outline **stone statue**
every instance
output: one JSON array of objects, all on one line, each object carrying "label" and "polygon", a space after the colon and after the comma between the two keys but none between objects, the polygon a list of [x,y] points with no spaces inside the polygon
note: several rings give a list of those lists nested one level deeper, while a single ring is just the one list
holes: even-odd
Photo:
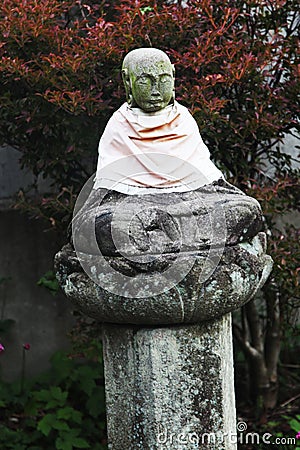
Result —
[{"label": "stone statue", "polygon": [[[98,165],[93,187],[82,207],[74,216],[70,245],[57,257],[57,261],[70,265],[62,274],[60,264],[58,271],[61,283],[65,286],[67,273],[82,271],[74,252],[73,244],[77,252],[94,259],[87,264],[97,273],[94,280],[109,279],[108,273],[103,277],[103,264],[108,263],[110,268],[132,280],[146,274],[168,273],[173,263],[192,255],[197,259],[198,269],[204,271],[203,260],[208,258],[211,266],[224,276],[225,266],[243,253],[252,240],[256,238],[256,256],[265,254],[265,237],[262,231],[262,214],[258,202],[227,182],[220,171],[211,161],[209,151],[201,137],[197,124],[187,109],[175,100],[174,87],[174,68],[166,54],[160,50],[152,48],[139,48],[128,53],[123,61],[122,72],[127,100],[111,117],[100,140]],[[262,275],[264,263],[256,264],[252,261],[251,268],[258,267],[253,281],[257,284]],[[106,289],[114,293],[123,291],[115,289],[115,281]],[[200,314],[203,319],[208,317],[202,308],[200,313],[191,320],[198,320]],[[140,284],[138,297],[147,297],[146,293]],[[138,323],[141,319],[138,315],[129,320]],[[102,263],[96,268],[100,249]],[[156,322],[149,312],[150,322]],[[218,258],[212,254],[217,248]],[[246,300],[237,301],[237,307]],[[123,321],[120,310],[118,320]],[[90,238],[94,232],[96,239]],[[244,243],[246,247],[236,247]],[[77,295],[68,293],[71,298]],[[221,306],[220,313],[225,311]],[[105,297],[104,291],[100,294]]]},{"label": "stone statue", "polygon": [[[231,312],[248,302],[264,283],[272,268],[272,260],[266,253],[266,238],[262,230],[262,214],[258,202],[225,181],[223,175],[210,159],[210,154],[200,135],[196,122],[186,108],[176,102],[174,94],[174,70],[167,55],[160,50],[149,48],[133,50],[124,58],[122,71],[127,100],[111,117],[100,140],[98,166],[92,189],[88,189],[87,195],[80,194],[73,218],[71,241],[56,255],[55,262],[57,277],[64,292],[83,313],[102,321],[109,449],[162,449],[158,436],[164,434],[172,436],[201,436],[208,433],[221,433],[225,441],[205,444],[200,448],[236,450],[236,445],[228,439],[236,428],[234,397],[231,325]],[[167,441],[166,449],[198,448],[194,440],[187,444]]]},{"label": "stone statue", "polygon": [[[174,69],[167,55],[160,50],[151,48],[142,48],[130,52],[124,59],[122,71],[127,97],[127,101],[113,115],[107,125],[99,144],[99,156],[95,188],[102,187],[127,194],[134,194],[190,191],[224,177],[210,160],[209,152],[200,135],[197,124],[187,109],[175,101],[174,86]],[[109,183],[113,179],[116,184]]]}]

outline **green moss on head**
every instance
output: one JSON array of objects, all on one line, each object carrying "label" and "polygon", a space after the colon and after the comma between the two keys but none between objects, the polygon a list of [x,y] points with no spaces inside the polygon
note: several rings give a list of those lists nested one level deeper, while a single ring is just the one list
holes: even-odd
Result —
[{"label": "green moss on head", "polygon": [[137,106],[147,112],[154,112],[163,109],[174,100],[174,69],[167,55],[162,50],[151,48],[141,48],[132,51],[126,55],[123,62],[122,69],[122,74],[127,96],[127,101],[130,106]]}]

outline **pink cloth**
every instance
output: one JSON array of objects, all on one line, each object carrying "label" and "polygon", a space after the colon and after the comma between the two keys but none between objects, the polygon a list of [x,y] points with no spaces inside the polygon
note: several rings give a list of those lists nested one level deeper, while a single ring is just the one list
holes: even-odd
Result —
[{"label": "pink cloth", "polygon": [[130,108],[126,102],[111,117],[100,140],[99,147],[99,157],[94,188],[104,187],[128,194],[170,191],[190,191],[223,177],[222,173],[216,167],[210,159],[210,154],[200,135],[197,123],[185,107],[176,102],[163,110],[155,113],[146,113],[138,108]]}]

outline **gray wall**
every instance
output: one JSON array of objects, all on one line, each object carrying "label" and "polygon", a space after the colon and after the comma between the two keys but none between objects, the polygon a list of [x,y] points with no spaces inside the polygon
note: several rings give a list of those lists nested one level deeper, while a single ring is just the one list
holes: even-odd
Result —
[{"label": "gray wall", "polygon": [[[35,182],[35,178],[32,173],[27,170],[21,169],[19,162],[21,154],[18,150],[8,146],[0,147],[0,200],[12,198],[21,188],[26,189],[30,185]],[[49,184],[39,176],[37,180],[38,184],[38,192],[44,192],[49,191]]]},{"label": "gray wall", "polygon": [[[25,214],[10,208],[11,198],[17,190],[33,182],[33,176],[19,168],[19,152],[10,148],[1,148],[0,153],[0,279],[4,277],[11,279],[0,284],[0,303],[1,319],[11,319],[15,321],[9,332],[0,332],[0,342],[6,347],[0,358],[0,374],[4,380],[12,380],[18,378],[21,371],[23,344],[29,342],[32,348],[26,354],[26,372],[28,376],[33,376],[47,369],[49,365],[49,359],[55,351],[70,347],[70,343],[66,335],[71,328],[74,321],[72,314],[72,309],[67,300],[61,293],[54,298],[46,288],[37,285],[37,281],[48,271],[53,269],[53,256],[60,247],[62,239],[52,232],[45,232],[46,225],[41,221],[28,218]],[[40,183],[38,188],[45,189],[46,184]]]}]

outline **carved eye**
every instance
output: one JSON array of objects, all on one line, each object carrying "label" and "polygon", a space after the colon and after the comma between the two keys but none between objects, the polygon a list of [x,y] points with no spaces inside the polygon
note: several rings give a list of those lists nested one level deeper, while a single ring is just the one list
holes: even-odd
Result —
[{"label": "carved eye", "polygon": [[172,83],[172,77],[170,75],[164,74],[166,75],[162,75],[160,78],[160,83],[164,84],[168,83]]},{"label": "carved eye", "polygon": [[150,85],[151,83],[151,81],[149,77],[145,76],[142,76],[136,80],[136,84],[139,85]]}]

